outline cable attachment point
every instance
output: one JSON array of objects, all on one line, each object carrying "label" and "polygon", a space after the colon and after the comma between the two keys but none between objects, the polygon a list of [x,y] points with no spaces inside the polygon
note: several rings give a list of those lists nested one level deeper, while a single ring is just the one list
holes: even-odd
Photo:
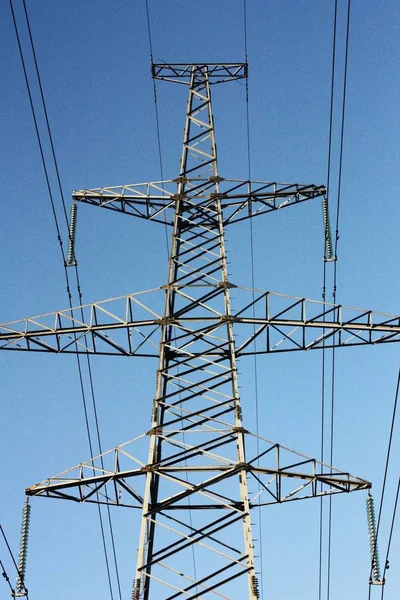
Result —
[{"label": "cable attachment point", "polygon": [[328,200],[325,195],[322,200],[322,209],[324,230],[325,246],[325,261],[335,261],[336,257],[333,255],[333,251],[331,234],[329,214],[328,204]]},{"label": "cable attachment point", "polygon": [[69,236],[69,240],[68,253],[67,258],[66,267],[77,266],[77,262],[75,256],[75,239],[76,233],[77,211],[77,205],[75,201],[71,207],[70,221]]},{"label": "cable attachment point", "polygon": [[368,492],[366,503],[370,547],[371,557],[371,571],[370,584],[382,585],[382,581],[380,575],[379,559],[377,543],[377,537],[375,515],[374,505],[374,501],[372,495]]}]

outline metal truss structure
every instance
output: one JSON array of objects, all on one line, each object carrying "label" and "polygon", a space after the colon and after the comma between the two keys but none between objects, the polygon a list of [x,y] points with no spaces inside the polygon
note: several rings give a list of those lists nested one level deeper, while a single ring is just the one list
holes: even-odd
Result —
[{"label": "metal truss structure", "polygon": [[[251,512],[254,507],[369,488],[370,483],[249,433],[243,426],[237,374],[237,358],[255,353],[253,342],[257,339],[257,354],[400,341],[400,317],[238,287],[228,279],[224,235],[225,225],[326,195],[324,186],[230,180],[219,177],[210,85],[247,77],[247,64],[154,64],[152,77],[187,85],[189,94],[179,175],[175,180],[77,191],[72,197],[77,201],[171,225],[172,239],[167,284],[157,289],[5,324],[0,327],[0,349],[11,350],[157,357],[156,388],[151,414],[151,428],[143,435],[26,490],[27,495],[69,499],[82,502],[134,507],[142,513],[132,600],[166,600],[190,598],[257,599],[259,595],[255,564]],[[249,480],[257,481],[258,493],[249,491]]]},{"label": "metal truss structure", "polygon": [[[194,312],[196,305],[210,306],[210,301],[223,294],[223,288],[217,283],[212,290],[204,289],[203,294],[195,298],[188,289],[176,288],[175,295],[187,301],[187,310],[174,316],[174,325],[181,330],[182,337],[201,336],[208,344],[208,355],[223,358],[226,350],[216,342],[218,333],[229,323],[235,326],[236,341],[234,351],[236,358],[255,353],[252,344],[258,339],[257,354],[384,343],[400,340],[400,317],[286,295],[239,287],[229,282],[229,288],[240,308],[229,313],[213,309],[207,310],[200,316]],[[160,307],[165,295],[166,286],[133,294],[0,325],[0,350],[26,350],[40,352],[73,353],[153,357],[159,357],[159,348],[165,316],[161,314]]]},{"label": "metal truss structure", "polygon": [[[325,193],[325,188],[312,185],[303,185],[271,182],[227,179],[219,178],[219,189],[217,193],[214,189],[214,182],[207,178],[196,177],[194,183],[197,188],[197,198],[210,199],[220,199],[223,225],[239,221],[311,199],[320,196]],[[115,211],[173,226],[174,220],[177,179],[88,190],[75,191],[73,195],[74,200]]]}]

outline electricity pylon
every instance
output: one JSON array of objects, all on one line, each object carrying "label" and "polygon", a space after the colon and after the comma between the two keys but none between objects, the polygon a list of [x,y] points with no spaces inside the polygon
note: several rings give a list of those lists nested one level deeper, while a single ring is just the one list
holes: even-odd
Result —
[{"label": "electricity pylon", "polygon": [[[258,340],[257,353],[264,353],[400,341],[400,317],[238,287],[228,276],[224,236],[226,225],[327,194],[324,186],[228,180],[219,177],[210,86],[247,77],[247,64],[156,64],[151,67],[154,78],[188,85],[189,94],[179,175],[174,180],[74,192],[74,200],[170,225],[172,234],[167,284],[157,289],[80,307],[83,318],[77,319],[77,310],[65,310],[0,326],[1,349],[136,356],[157,356],[156,389],[151,415],[151,427],[145,434],[25,490],[27,495],[70,499],[84,502],[135,507],[142,512],[132,599],[136,600],[190,598],[259,599],[251,515],[255,507],[294,500],[370,488],[370,483],[250,433],[243,425],[238,385],[237,359],[254,352],[254,340]],[[232,309],[231,292],[239,309]],[[249,483],[253,482],[257,492],[249,491]]]}]

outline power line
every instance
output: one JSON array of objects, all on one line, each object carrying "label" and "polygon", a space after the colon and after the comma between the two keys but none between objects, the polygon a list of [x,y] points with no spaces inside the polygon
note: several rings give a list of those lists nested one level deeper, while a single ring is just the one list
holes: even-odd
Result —
[{"label": "power line", "polygon": [[394,403],[391,424],[385,465],[383,482],[382,487],[382,491],[379,509],[377,524],[377,536],[378,536],[382,513],[385,491],[391,451],[393,436],[397,407],[400,385],[400,370],[399,370],[396,390]]},{"label": "power line", "polygon": [[[392,517],[390,530],[388,543],[385,561],[385,564],[383,572],[383,579],[385,578],[385,574],[389,566],[389,556],[392,538],[393,534],[397,508],[400,492],[400,476],[399,478],[397,488]],[[383,600],[385,587],[386,586],[382,586],[381,600]]]},{"label": "power line", "polygon": [[67,227],[68,227],[68,219],[62,185],[61,184],[60,174],[53,141],[53,137],[51,131],[44,95],[38,64],[35,48],[32,35],[30,23],[25,0],[23,0],[23,5],[32,53],[34,60],[35,69],[39,86],[40,93],[49,138],[57,179],[59,189],[62,202],[64,216]]},{"label": "power line", "polygon": [[15,591],[11,584],[10,579],[8,575],[1,559],[0,560],[0,566],[2,571],[2,575],[5,580],[6,581],[10,588],[11,596],[13,596],[15,595]]},{"label": "power line", "polygon": [[[156,81],[152,77],[153,89],[153,94],[155,111],[156,131],[159,164],[161,181],[164,181],[164,177],[161,142],[159,113],[158,106]],[[153,49],[151,29],[150,18],[149,4],[148,0],[145,0],[147,27],[149,46],[151,67],[153,64]],[[165,211],[163,211],[165,226],[165,238],[167,253],[167,259],[169,259],[169,244],[167,220]]]},{"label": "power line", "polygon": [[336,54],[336,43],[338,2],[339,1],[335,0],[334,11],[333,33],[332,52],[331,75],[330,102],[329,132],[328,149],[327,179],[327,195],[329,200],[330,192],[331,167],[332,153],[333,124],[334,104],[334,90],[335,76]]},{"label": "power line", "polygon": [[58,242],[59,241],[64,262],[65,262],[65,258],[63,249],[61,236],[57,218],[53,196],[50,184],[50,181],[39,131],[38,122],[36,117],[31,90],[29,82],[19,34],[18,27],[15,16],[12,0],[9,1],[18,47],[23,69],[25,82],[28,94],[31,111],[34,123],[35,130],[40,152],[42,164],[44,170],[47,187],[51,204],[52,211],[55,222],[57,233]]},{"label": "power line", "polygon": [[[254,347],[255,351],[253,365],[255,406],[256,426],[256,438],[257,456],[259,457],[260,453],[259,428],[259,394],[258,375],[257,340],[255,336],[254,343]],[[247,76],[245,82],[246,125],[246,136],[247,156],[248,178],[250,183],[252,174],[251,163],[250,124],[249,105],[249,78],[247,69]],[[252,315],[255,319],[255,263],[254,242],[253,219],[249,219],[250,235],[250,252],[251,274],[252,300],[253,302]],[[262,538],[263,534],[262,519],[262,510],[260,505],[258,508],[258,520],[259,524],[258,531],[259,539],[260,577],[261,592],[264,596],[263,559],[263,545]],[[248,70],[247,20],[247,1],[243,0],[243,21],[244,51],[245,63]],[[261,494],[261,483],[258,479],[258,494]],[[253,328],[254,335],[256,331],[256,324]],[[259,465],[259,459],[258,457],[257,462]],[[249,205],[251,211],[251,203]]]},{"label": "power line", "polygon": [[[63,261],[69,304],[72,315],[72,298],[68,273],[59,224],[46,161],[45,157],[28,76],[17,23],[13,7],[12,0],[9,0],[10,7],[21,60],[24,74],[25,82],[28,93],[31,111],[34,122],[37,139],[39,146],[48,191],[60,249]],[[23,5],[35,67],[46,124],[52,152],[52,156],[56,172],[58,184],[62,202],[64,216],[68,229],[68,220],[58,164],[55,151],[40,74],[28,13],[25,0],[23,0]],[[91,437],[83,381],[83,376],[79,356],[77,353],[77,364],[81,390],[90,452],[93,457]],[[102,515],[98,506],[101,531],[111,598],[113,598],[110,570],[108,560]],[[116,558],[112,522],[109,507],[107,507],[109,523],[119,595],[122,600],[119,577],[119,572]],[[101,454],[101,446],[98,425],[96,404],[94,395],[91,369],[89,356],[87,356],[88,366],[92,395],[93,406],[95,414],[96,428],[98,436],[99,448]],[[75,266],[78,294],[82,298],[77,267]]]},{"label": "power line", "polygon": [[[340,207],[342,183],[343,158],[346,103],[349,47],[351,0],[348,0],[346,22],[346,34],[343,83],[342,96],[341,123],[338,180],[337,202],[336,219],[334,260],[333,287],[332,296],[334,305],[336,303],[337,283],[337,260],[338,252]],[[334,441],[335,386],[336,368],[335,357],[335,346],[332,350],[331,377],[331,416],[330,439],[330,465],[333,465]],[[329,497],[328,520],[328,557],[327,580],[327,600],[329,600],[330,596],[331,562],[332,521],[332,496]]]},{"label": "power line", "polygon": [[147,21],[147,27],[149,44],[150,50],[151,62],[153,62],[153,53],[152,38],[151,33],[150,20],[149,5],[148,0],[145,0],[146,13]]},{"label": "power line", "polygon": [[[382,486],[382,490],[379,509],[376,532],[376,538],[378,542],[378,538],[380,527],[384,500],[386,488],[387,478],[391,453],[393,437],[397,408],[398,399],[400,387],[400,371],[399,369],[394,402],[389,437],[385,464],[383,481]],[[389,560],[389,554],[395,519],[399,493],[400,479],[399,479],[392,517],[391,525],[385,563],[382,575],[382,581],[385,582],[385,573],[388,568]],[[370,597],[372,584],[371,582],[372,572],[372,567],[375,556],[372,557],[369,584],[369,595]],[[375,545],[375,553],[377,553],[377,542]],[[384,585],[382,588],[382,599]]]},{"label": "power line", "polygon": [[[346,32],[342,98],[340,140],[338,178],[336,216],[335,241],[332,297],[335,304],[337,291],[337,254],[339,235],[339,226],[341,191],[343,162],[344,136],[349,46],[351,1],[348,0],[346,23]],[[332,172],[333,138],[333,118],[334,114],[335,88],[337,53],[338,2],[335,0],[334,8],[330,99],[329,133],[328,138],[327,183],[327,196],[329,201],[331,188]],[[331,357],[331,369],[330,380],[331,384],[330,395],[330,405],[329,458],[330,465],[333,465],[334,442],[335,386],[336,369],[335,358],[335,349],[333,347]],[[326,403],[325,391],[326,383],[326,359],[325,344],[323,343],[321,390],[321,462],[324,462]],[[332,517],[332,500],[330,496],[328,510],[327,571],[327,600],[330,598],[331,567]],[[323,503],[321,498],[320,507],[319,530],[319,581],[318,586],[319,600],[322,598],[322,564],[324,535],[323,530]],[[323,272],[323,279],[322,300],[326,302],[327,266],[326,243],[325,250]]]},{"label": "power line", "polygon": [[[346,106],[347,88],[348,66],[349,41],[350,35],[350,24],[351,0],[348,0],[347,11],[346,37],[345,48],[344,74],[343,83],[342,102],[341,125],[340,145],[339,162],[338,187],[337,198],[336,224],[335,239],[335,248],[334,255],[337,256],[337,250],[339,238],[339,228],[340,206],[342,179],[343,159],[344,141],[345,119]],[[337,268],[337,260],[334,263],[334,281],[333,300],[335,303]]]},{"label": "power line", "polygon": [[[327,197],[329,202],[329,196],[331,173],[332,145],[333,139],[334,90],[335,78],[336,53],[337,23],[337,13],[338,5],[337,0],[335,0],[334,9],[332,51],[331,74],[330,103],[329,132],[328,139],[327,183]],[[323,343],[321,373],[321,443],[320,447],[321,459],[321,463],[324,463],[325,437],[325,406],[326,400],[325,396],[326,376],[326,358],[325,339]],[[319,529],[319,565],[318,588],[318,598],[321,600],[322,596],[322,568],[323,546],[323,496],[320,500]],[[322,301],[326,302],[327,263],[326,258],[326,244],[324,244],[323,278],[322,297]]]},{"label": "power line", "polygon": [[[3,528],[1,524],[0,525],[0,530],[13,563],[16,570],[18,576],[20,580],[23,585],[26,595],[27,600],[29,600],[27,587],[26,589],[24,578],[20,571],[17,563],[6,535]],[[13,591],[14,591],[9,581],[8,576],[4,578],[7,580],[12,590]],[[3,570],[3,575],[4,577],[5,570],[2,563],[1,563]]]},{"label": "power line", "polygon": [[[35,68],[39,86],[43,109],[44,111],[48,134],[51,146],[53,160],[56,172],[66,225],[68,226],[68,219],[65,200],[62,187],[59,169],[54,146],[53,140],[41,79],[31,28],[25,0],[23,0],[23,5],[29,36],[31,48],[34,59]],[[92,401],[98,445],[100,454],[102,453],[102,449],[95,396],[91,366],[90,357],[86,355]],[[111,519],[110,509],[107,504],[108,518],[113,551],[116,575],[120,598],[122,597],[121,592],[118,567],[117,563],[113,530]],[[82,300],[82,296],[79,279],[78,267],[75,264],[75,270],[77,282],[77,288],[80,301]],[[90,431],[87,416],[87,411],[85,405],[85,413],[88,437],[90,439]],[[80,367],[80,358],[78,354],[77,356],[80,379],[82,376],[82,371]],[[91,454],[93,457],[93,452],[92,445],[90,440],[90,446]],[[82,392],[84,395],[82,380],[81,385]],[[81,307],[81,315],[83,319],[83,310]],[[103,465],[103,459],[101,458],[102,467]],[[72,310],[71,302],[70,307]]]},{"label": "power line", "polygon": [[248,50],[247,47],[247,1],[243,0],[243,14],[244,34],[244,46],[245,62],[247,63]]}]

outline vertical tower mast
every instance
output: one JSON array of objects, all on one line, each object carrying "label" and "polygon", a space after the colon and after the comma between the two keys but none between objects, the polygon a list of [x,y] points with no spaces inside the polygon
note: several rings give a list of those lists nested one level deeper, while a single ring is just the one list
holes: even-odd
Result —
[{"label": "vertical tower mast", "polygon": [[[258,597],[255,573],[245,459],[245,448],[242,424],[232,323],[221,204],[209,74],[208,65],[192,65],[190,69],[189,92],[180,171],[175,199],[175,212],[168,280],[165,291],[165,307],[161,338],[160,355],[150,435],[150,445],[133,600],[149,599],[152,578],[158,583],[160,598],[167,590],[171,579],[164,580],[169,558],[178,554],[180,566],[193,563],[197,582],[190,584],[188,577],[183,587],[188,598],[202,596],[210,589],[222,589],[229,580],[247,573],[249,599],[254,600]],[[205,325],[203,318],[218,313],[224,322],[223,326]],[[235,485],[222,483],[232,476],[232,469],[220,470],[230,464],[235,464],[234,473]],[[177,323],[184,313],[191,325],[183,327]],[[170,537],[162,534],[165,527],[177,539],[171,543]],[[200,520],[192,515],[197,511],[204,515]],[[202,552],[194,551],[193,545],[200,545]],[[172,529],[170,513],[174,515]],[[212,452],[218,447],[220,455]]]}]

